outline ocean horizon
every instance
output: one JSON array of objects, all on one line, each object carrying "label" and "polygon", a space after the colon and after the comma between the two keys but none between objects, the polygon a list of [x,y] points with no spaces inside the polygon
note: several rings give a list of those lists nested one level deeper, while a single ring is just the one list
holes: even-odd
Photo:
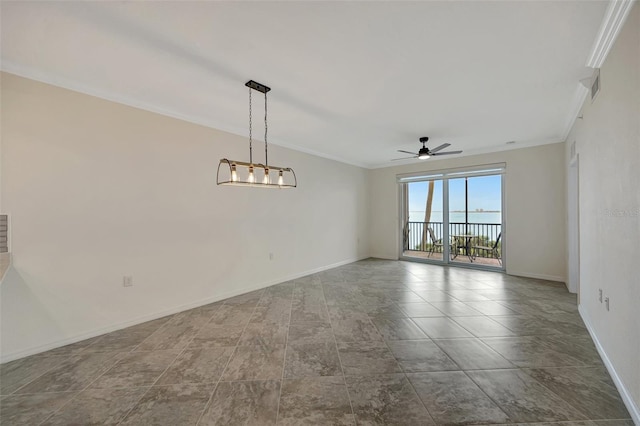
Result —
[{"label": "ocean horizon", "polygon": [[[502,212],[497,211],[470,211],[468,214],[468,223],[496,224],[500,225],[502,222]],[[465,223],[465,212],[454,211],[449,213],[449,222],[454,223]],[[425,211],[409,211],[409,222],[423,222],[425,217]],[[433,222],[443,222],[443,211],[432,211],[430,221]]]}]

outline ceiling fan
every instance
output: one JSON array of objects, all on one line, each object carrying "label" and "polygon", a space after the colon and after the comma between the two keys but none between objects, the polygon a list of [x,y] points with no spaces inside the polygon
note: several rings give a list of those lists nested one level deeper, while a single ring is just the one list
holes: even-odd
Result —
[{"label": "ceiling fan", "polygon": [[402,150],[397,151],[400,152],[413,155],[411,157],[407,157],[392,159],[391,161],[401,160],[413,158],[417,158],[422,160],[430,158],[432,156],[448,155],[453,154],[459,154],[463,151],[452,151],[440,152],[441,150],[450,146],[452,144],[445,143],[431,150],[425,146],[429,139],[428,137],[420,137],[419,141],[422,143],[422,148],[419,149],[418,153],[411,152]]}]

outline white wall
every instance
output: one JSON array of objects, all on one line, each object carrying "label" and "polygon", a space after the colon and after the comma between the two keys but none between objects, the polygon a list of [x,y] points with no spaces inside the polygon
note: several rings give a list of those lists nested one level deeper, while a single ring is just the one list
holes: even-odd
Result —
[{"label": "white wall", "polygon": [[[13,266],[1,284],[1,356],[4,361],[143,320],[226,297],[340,263],[354,261],[368,256],[367,170],[271,145],[270,159],[274,165],[293,167],[298,175],[299,188],[291,190],[270,190],[216,186],[216,170],[219,158],[248,159],[247,139],[240,137],[7,74],[2,74],[2,147],[1,194],[3,211],[11,215]],[[134,286],[125,289],[122,285],[123,274],[134,276]]]},{"label": "white wall", "polygon": [[[601,90],[592,103],[590,98],[585,102],[582,112],[583,120],[576,120],[567,142],[567,151],[575,140],[579,160],[580,258],[580,310],[611,367],[623,386],[620,393],[636,406],[629,410],[634,412],[636,422],[640,422],[640,282],[638,264],[640,259],[640,7],[637,3],[631,11],[624,26],[600,71]],[[598,289],[603,289],[604,296],[610,298],[610,312],[598,301]]]},{"label": "white wall", "polygon": [[399,253],[399,188],[395,177],[399,174],[506,162],[505,189],[505,203],[506,223],[505,236],[507,273],[559,281],[566,281],[566,227],[565,172],[564,167],[565,161],[564,144],[552,144],[537,147],[512,150],[488,154],[455,158],[373,170],[370,177],[371,187],[370,198],[372,256],[397,260]]}]

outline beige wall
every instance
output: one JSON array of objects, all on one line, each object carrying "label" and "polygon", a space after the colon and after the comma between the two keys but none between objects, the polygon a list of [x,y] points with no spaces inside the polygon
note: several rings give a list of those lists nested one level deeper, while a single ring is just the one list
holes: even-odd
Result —
[{"label": "beige wall", "polygon": [[[270,158],[274,164],[293,167],[298,174],[299,188],[292,190],[267,190],[216,186],[216,168],[220,157],[247,159],[247,139],[7,74],[2,74],[2,149],[1,194],[3,211],[11,215],[13,266],[1,285],[2,359],[7,360],[163,314],[223,298],[326,267],[368,257],[367,170],[274,146],[270,147]],[[134,287],[123,288],[123,275],[133,275]]]},{"label": "beige wall", "polygon": [[504,234],[506,252],[506,269],[509,274],[561,281],[565,281],[566,274],[565,231],[565,161],[564,144],[554,144],[481,155],[455,158],[373,170],[370,177],[371,229],[372,256],[397,260],[399,253],[399,202],[400,193],[395,177],[400,174],[497,163],[506,163],[505,188],[505,202],[506,226]]},{"label": "beige wall", "polygon": [[[299,176],[300,188],[290,191],[261,191],[257,189],[216,187],[215,170],[219,157],[246,158],[246,142],[244,138],[2,73],[0,207],[11,215],[14,264],[0,286],[0,355],[3,361],[256,288],[301,274],[372,255],[385,258],[398,258],[398,174],[506,162],[506,225],[507,273],[565,281],[566,273],[566,149],[575,140],[580,157],[580,310],[636,418],[640,404],[640,281],[636,265],[640,256],[640,189],[640,7],[636,5],[601,71],[601,91],[593,104],[588,100],[565,145],[550,145],[369,171],[273,146],[271,156],[277,165],[293,165]],[[597,299],[599,287],[611,300],[610,312]],[[122,275],[134,276],[134,287],[122,288]]]},{"label": "beige wall", "polygon": [[[577,120],[567,140],[567,151],[575,140],[579,161],[580,263],[580,310],[612,368],[624,387],[622,395],[635,404],[636,422],[640,421],[640,283],[638,264],[640,260],[640,40],[640,7],[636,4],[631,11],[627,21],[600,71],[601,90],[592,103],[589,98],[582,107],[583,120]],[[610,312],[599,301],[599,288],[610,298]]]}]

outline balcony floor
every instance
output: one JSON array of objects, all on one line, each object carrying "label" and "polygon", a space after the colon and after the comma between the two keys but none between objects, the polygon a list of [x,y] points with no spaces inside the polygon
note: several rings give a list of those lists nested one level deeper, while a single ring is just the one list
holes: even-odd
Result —
[{"label": "balcony floor", "polygon": [[[478,257],[472,262],[467,255],[461,254],[454,259],[452,263],[471,264],[501,268],[502,267],[497,259],[493,258],[482,257]],[[421,259],[427,259],[437,261],[443,261],[443,254],[435,252],[429,256],[429,252],[409,250],[405,250],[403,253],[403,256],[416,258]]]}]

